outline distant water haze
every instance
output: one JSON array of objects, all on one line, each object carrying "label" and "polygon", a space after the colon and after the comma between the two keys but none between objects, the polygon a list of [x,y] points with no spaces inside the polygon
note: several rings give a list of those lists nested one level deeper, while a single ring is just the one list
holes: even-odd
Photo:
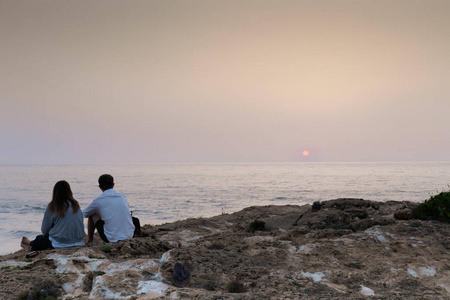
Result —
[{"label": "distant water haze", "polygon": [[260,205],[310,204],[314,202],[349,197],[380,201],[396,200],[401,201],[423,201],[431,195],[448,188],[450,181],[450,162],[444,163],[246,163],[224,164],[149,164],[81,165],[32,165],[0,166],[0,255],[18,250],[22,235],[33,238],[40,232],[41,224],[46,206],[51,199],[53,186],[58,180],[67,180],[71,186],[75,197],[84,209],[100,192],[97,181],[100,174],[109,173],[115,177],[117,191],[126,194],[133,214],[141,219],[141,224],[160,224],[188,218],[208,217],[224,213],[233,213],[246,207]]}]

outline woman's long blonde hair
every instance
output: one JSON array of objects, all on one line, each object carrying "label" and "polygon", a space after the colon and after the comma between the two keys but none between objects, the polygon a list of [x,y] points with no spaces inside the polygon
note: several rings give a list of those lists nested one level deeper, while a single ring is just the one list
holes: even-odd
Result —
[{"label": "woman's long blonde hair", "polygon": [[69,207],[69,203],[71,204],[74,214],[80,209],[78,201],[74,199],[69,183],[63,180],[59,181],[55,184],[53,191],[52,201],[48,204],[50,212],[53,213],[62,218],[64,217],[66,212]]}]

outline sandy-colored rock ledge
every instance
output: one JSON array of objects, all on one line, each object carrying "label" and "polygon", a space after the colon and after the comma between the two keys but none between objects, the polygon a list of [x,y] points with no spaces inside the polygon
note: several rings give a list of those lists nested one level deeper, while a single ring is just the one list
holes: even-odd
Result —
[{"label": "sandy-colored rock ledge", "polygon": [[[20,293],[33,288],[44,280],[51,281],[61,292],[61,299],[285,299],[450,299],[450,224],[433,221],[407,220],[395,220],[394,213],[398,211],[410,211],[416,204],[408,202],[390,202],[382,203],[357,199],[338,199],[323,202],[319,210],[313,210],[311,205],[297,206],[292,205],[280,206],[249,207],[239,212],[210,218],[191,219],[155,226],[144,225],[143,232],[145,236],[115,243],[105,245],[98,243],[91,247],[81,247],[44,251],[30,261],[24,261],[25,253],[21,251],[0,257],[0,299],[17,299]],[[191,264],[191,277],[187,287],[176,288],[172,278],[174,263],[185,261]],[[264,222],[264,230],[250,230],[250,224],[256,220]]]}]

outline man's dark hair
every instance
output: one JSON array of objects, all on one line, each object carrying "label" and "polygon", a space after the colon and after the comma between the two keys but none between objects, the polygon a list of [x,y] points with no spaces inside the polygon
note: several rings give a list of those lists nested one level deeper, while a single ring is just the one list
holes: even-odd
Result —
[{"label": "man's dark hair", "polygon": [[113,188],[114,184],[114,180],[113,176],[112,176],[108,174],[104,174],[100,176],[98,180],[99,186],[102,190],[105,190]]}]

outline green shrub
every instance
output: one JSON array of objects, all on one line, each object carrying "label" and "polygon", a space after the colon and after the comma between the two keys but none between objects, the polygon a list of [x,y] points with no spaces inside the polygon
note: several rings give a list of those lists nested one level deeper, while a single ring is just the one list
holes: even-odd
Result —
[{"label": "green shrub", "polygon": [[254,232],[259,230],[261,231],[265,230],[265,221],[255,220],[249,224],[249,230],[250,232]]},{"label": "green shrub", "polygon": [[417,206],[413,211],[414,216],[419,219],[426,220],[432,219],[446,222],[450,222],[450,191],[445,191],[433,196],[432,196],[427,200]]},{"label": "green shrub", "polygon": [[45,280],[40,283],[35,287],[31,289],[20,294],[19,297],[20,300],[55,300],[59,297],[61,292],[60,289],[60,285],[56,284],[54,281],[50,280]]},{"label": "green shrub", "polygon": [[111,247],[109,246],[104,246],[100,248],[101,251],[106,253],[110,253],[111,251]]},{"label": "green shrub", "polygon": [[320,201],[315,201],[312,206],[312,208],[311,208],[313,212],[316,212],[320,210],[323,205]]},{"label": "green shrub", "polygon": [[233,281],[229,282],[226,286],[227,291],[230,293],[242,293],[246,291],[244,284],[239,281],[238,279],[234,279]]}]

